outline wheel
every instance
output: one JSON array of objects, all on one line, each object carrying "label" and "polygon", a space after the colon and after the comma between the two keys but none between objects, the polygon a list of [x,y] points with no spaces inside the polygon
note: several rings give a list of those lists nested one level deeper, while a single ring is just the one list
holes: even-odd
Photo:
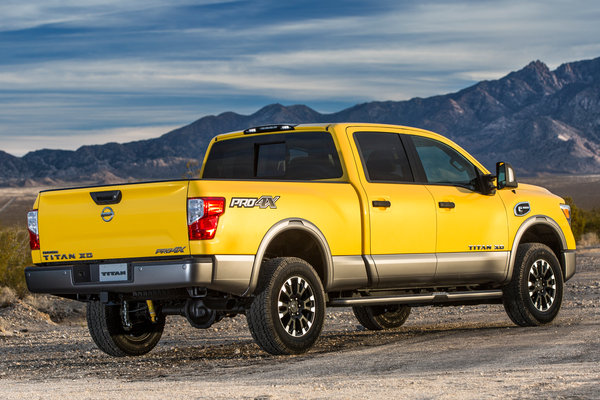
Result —
[{"label": "wheel", "polygon": [[397,328],[403,325],[410,314],[411,309],[410,306],[402,305],[383,305],[381,306],[356,306],[352,307],[355,316],[363,327],[370,330],[381,330]]},{"label": "wheel", "polygon": [[147,310],[145,303],[139,303],[135,302],[129,303],[129,315],[131,325],[127,330],[124,325],[120,306],[105,305],[97,301],[87,303],[87,323],[90,334],[99,349],[110,355],[118,357],[143,355],[153,349],[160,340],[165,324],[164,316],[159,317],[157,322],[153,323],[145,314]]},{"label": "wheel", "polygon": [[527,243],[519,246],[518,248],[511,282],[503,289],[503,304],[508,315],[515,324],[522,326],[537,326],[551,322],[557,315],[561,307],[563,295],[563,275],[558,261],[552,250],[543,244],[535,243]]},{"label": "wheel", "polygon": [[325,314],[325,298],[322,284],[315,270],[305,261],[298,258],[287,257],[269,260],[262,267],[257,290],[257,294],[246,313],[249,329],[254,339],[262,349],[274,355],[291,354],[299,354],[307,351],[315,342],[319,336],[323,326]]}]

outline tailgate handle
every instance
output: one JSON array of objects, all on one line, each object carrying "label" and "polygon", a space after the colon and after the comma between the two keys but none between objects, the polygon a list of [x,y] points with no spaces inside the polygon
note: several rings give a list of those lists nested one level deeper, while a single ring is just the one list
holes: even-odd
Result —
[{"label": "tailgate handle", "polygon": [[90,192],[92,198],[96,204],[101,205],[118,204],[122,198],[122,194],[120,190],[114,190],[112,191]]}]

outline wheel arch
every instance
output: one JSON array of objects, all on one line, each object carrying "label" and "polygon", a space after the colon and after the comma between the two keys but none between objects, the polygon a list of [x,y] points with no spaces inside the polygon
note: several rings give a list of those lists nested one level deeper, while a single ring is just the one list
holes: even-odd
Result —
[{"label": "wheel arch", "polygon": [[333,264],[332,257],[328,242],[322,232],[310,221],[300,218],[289,218],[278,222],[269,229],[261,241],[254,259],[249,286],[243,295],[248,296],[253,294],[257,286],[262,263],[266,258],[283,257],[296,257],[304,259],[315,269],[326,291],[333,275]]},{"label": "wheel arch", "polygon": [[540,243],[549,247],[553,252],[559,261],[565,280],[569,279],[565,257],[565,250],[567,250],[567,241],[558,223],[548,216],[540,215],[535,215],[523,222],[517,231],[514,239],[510,256],[506,282],[510,281],[512,277],[516,258],[517,249],[520,244],[527,243]]}]

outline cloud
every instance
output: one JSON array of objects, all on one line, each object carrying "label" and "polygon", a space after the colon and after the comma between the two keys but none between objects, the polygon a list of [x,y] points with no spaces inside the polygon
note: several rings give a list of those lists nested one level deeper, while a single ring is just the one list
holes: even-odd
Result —
[{"label": "cloud", "polygon": [[186,124],[209,113],[232,111],[250,113],[271,101],[287,104],[305,103],[323,112],[371,100],[400,100],[452,92],[484,79],[496,79],[539,58],[553,68],[564,62],[596,57],[600,52],[600,3],[591,0],[479,1],[470,0],[405,2],[389,1],[346,1],[342,3],[314,0],[291,2],[268,0],[245,1],[145,0],[6,0],[0,4],[0,149],[8,150],[7,138],[30,138],[17,147],[33,149],[49,143],[41,138],[54,135],[61,142],[73,132],[99,140],[102,132],[141,126],[168,127]]},{"label": "cloud", "polygon": [[[184,96],[192,90],[214,92],[220,95],[270,95],[288,101],[297,100],[326,99],[334,100],[341,97],[360,97],[371,100],[377,99],[392,100],[406,99],[410,96],[434,93],[440,88],[439,82],[424,86],[425,67],[421,68],[422,78],[407,69],[412,74],[408,80],[402,77],[403,67],[395,61],[408,57],[433,60],[431,56],[404,49],[384,50],[347,50],[266,54],[249,56],[242,60],[188,61],[150,61],[121,59],[73,63],[58,61],[22,67],[19,72],[0,69],[0,86],[6,90],[17,91],[28,90],[33,87],[43,91],[112,92],[157,93]],[[375,69],[381,72],[398,73],[397,77],[381,76],[370,73]],[[350,68],[343,60],[351,57],[357,58]],[[331,69],[346,69],[344,74],[331,74]],[[420,81],[421,88],[406,86]],[[440,48],[439,53],[446,52],[448,48]],[[405,91],[399,90],[404,85]]]},{"label": "cloud", "polygon": [[118,26],[123,27],[124,23],[135,24],[136,20],[126,19],[122,17],[131,13],[143,13],[148,10],[165,9],[192,5],[199,6],[228,3],[233,0],[174,0],[170,1],[158,0],[129,0],[125,1],[119,0],[3,0],[0,4],[0,31],[27,29],[52,24],[60,24],[89,27],[113,27]]}]

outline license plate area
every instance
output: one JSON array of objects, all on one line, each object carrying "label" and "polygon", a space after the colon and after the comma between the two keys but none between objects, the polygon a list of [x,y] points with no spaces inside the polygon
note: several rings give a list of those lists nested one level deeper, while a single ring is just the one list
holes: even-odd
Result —
[{"label": "license plate area", "polygon": [[111,264],[99,264],[98,269],[98,277],[99,282],[124,282],[129,281],[130,273],[129,268],[127,263],[115,263]]}]

